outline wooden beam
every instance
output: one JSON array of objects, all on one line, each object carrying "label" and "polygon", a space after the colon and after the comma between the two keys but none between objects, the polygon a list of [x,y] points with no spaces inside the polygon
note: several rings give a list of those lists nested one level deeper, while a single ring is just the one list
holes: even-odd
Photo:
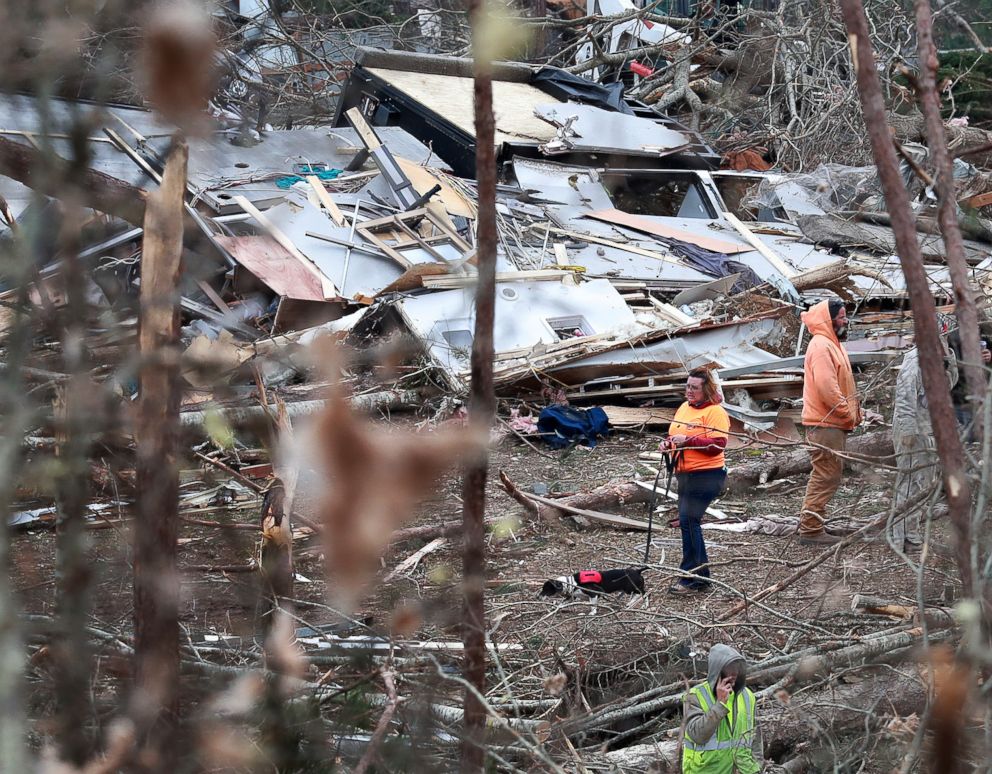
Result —
[{"label": "wooden beam", "polygon": [[412,210],[361,222],[361,227],[367,230],[373,230],[384,226],[388,226],[392,227],[396,225],[397,219],[406,220],[421,218],[425,217],[428,213],[425,207]]},{"label": "wooden beam", "polygon": [[[560,280],[573,273],[572,272],[553,269],[518,272],[498,272],[495,280],[499,283],[515,281],[549,281]],[[477,281],[476,275],[462,276],[428,277],[424,277],[424,287],[437,288],[455,288],[473,286]]]},{"label": "wooden beam", "polygon": [[355,129],[366,148],[371,152],[381,147],[381,142],[370,125],[367,122],[357,107],[354,107],[345,112],[346,117]]},{"label": "wooden beam", "polygon": [[724,212],[723,216],[753,248],[768,260],[777,271],[787,278],[795,276],[797,272],[790,266],[776,253],[752,233],[748,227],[730,212]]},{"label": "wooden beam", "polygon": [[551,233],[570,237],[582,241],[616,248],[623,251],[657,259],[664,262],[684,267],[684,263],[680,260],[656,251],[648,250],[634,245],[579,232],[550,227],[545,224],[536,224],[533,228],[542,229]]},{"label": "wooden beam", "polygon": [[647,531],[648,525],[647,521],[635,520],[612,514],[608,514],[584,509],[568,505],[550,498],[546,498],[526,492],[520,492],[523,496],[529,499],[569,513],[616,526],[643,531]]},{"label": "wooden beam", "polygon": [[316,175],[311,175],[306,178],[309,184],[320,202],[328,212],[336,226],[343,226],[347,223],[342,213],[327,191],[320,179]]},{"label": "wooden beam", "polygon": [[[655,492],[672,500],[678,500],[678,494],[670,491],[655,489],[653,482],[649,482],[640,480],[634,480],[634,483],[638,486],[649,491]],[[728,518],[727,514],[721,510],[711,507],[707,507],[704,512],[721,520],[724,520]],[[642,466],[646,468],[657,475],[657,469],[642,462]]]},{"label": "wooden beam", "polygon": [[380,239],[370,231],[363,227],[356,228],[356,233],[376,247],[406,269],[411,268],[414,264],[410,261],[398,251]]}]

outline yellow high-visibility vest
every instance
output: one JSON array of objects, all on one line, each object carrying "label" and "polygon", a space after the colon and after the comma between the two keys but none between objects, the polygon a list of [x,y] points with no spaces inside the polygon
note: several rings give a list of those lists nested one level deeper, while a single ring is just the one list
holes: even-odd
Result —
[{"label": "yellow high-visibility vest", "polygon": [[[753,692],[745,687],[742,692],[731,695],[728,715],[722,719],[715,733],[709,740],[697,741],[684,733],[682,767],[683,774],[757,774],[760,768],[753,755],[751,747],[755,731],[754,714],[755,697]],[[690,692],[696,697],[704,713],[708,712],[718,703],[708,682],[704,682],[692,688]]]}]

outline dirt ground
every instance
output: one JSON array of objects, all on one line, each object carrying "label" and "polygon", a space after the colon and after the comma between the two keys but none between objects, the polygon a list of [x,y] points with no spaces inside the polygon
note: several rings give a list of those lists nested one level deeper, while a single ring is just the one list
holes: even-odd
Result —
[{"label": "dirt ground", "polygon": [[[658,514],[644,600],[604,600],[593,615],[585,602],[552,603],[535,596],[545,579],[585,569],[642,565],[646,535],[605,526],[579,530],[571,523],[549,524],[535,520],[504,492],[497,478],[502,470],[523,490],[541,489],[553,496],[631,480],[638,472],[637,453],[656,449],[658,432],[615,432],[592,449],[578,447],[558,453],[525,444],[510,433],[492,449],[486,516],[499,522],[489,533],[487,615],[490,642],[504,648],[492,662],[489,698],[494,702],[542,702],[550,708],[530,717],[547,721],[679,679],[698,680],[708,646],[718,641],[733,644],[752,662],[804,646],[849,640],[897,623],[851,613],[851,596],[860,592],[912,604],[921,589],[926,600],[943,604],[957,596],[958,583],[952,562],[930,551],[921,575],[882,541],[856,543],[797,582],[729,623],[716,623],[717,617],[738,601],[780,581],[823,549],[799,545],[795,537],[706,531],[715,591],[702,595],[677,598],[666,593],[681,557],[679,530],[668,525],[675,505]],[[231,570],[248,566],[256,551],[256,531],[186,524],[181,532],[182,622],[192,644],[207,636],[242,637],[239,654],[251,653],[258,626],[258,587],[255,573]],[[349,627],[364,634],[384,633],[398,625],[408,640],[460,641],[460,542],[455,536],[392,581],[380,579],[428,541],[412,541],[392,546],[383,559],[383,569]],[[127,635],[132,612],[127,522],[91,531],[93,626]],[[55,603],[55,536],[50,530],[18,533],[13,544],[16,583],[26,612],[51,616]],[[295,545],[299,626],[341,625],[341,617],[328,606],[320,545],[303,535]],[[865,518],[887,507],[892,474],[864,467],[857,475],[848,474],[831,508],[838,521]],[[806,478],[799,475],[765,491],[754,490],[715,502],[734,519],[798,513]],[[426,693],[458,705],[459,686],[437,679],[458,669],[459,653],[456,649],[432,657],[428,666],[404,675],[405,691]],[[461,518],[460,478],[452,473],[419,508],[407,526],[434,524]],[[186,515],[201,520],[257,524],[260,501],[252,498]],[[679,724],[670,712],[642,726],[619,726],[588,741],[597,745],[612,739],[642,740]],[[728,453],[728,466],[781,452],[752,449]],[[394,415],[388,425],[404,433],[425,420],[411,415]],[[553,708],[560,675],[569,689],[569,700]],[[641,502],[619,511],[632,518],[645,518],[647,506]],[[935,521],[932,538],[946,542],[947,522]],[[52,708],[40,690],[35,707],[42,716]],[[315,678],[326,669],[315,660],[309,670]],[[303,509],[310,518],[320,517],[312,507]]]}]

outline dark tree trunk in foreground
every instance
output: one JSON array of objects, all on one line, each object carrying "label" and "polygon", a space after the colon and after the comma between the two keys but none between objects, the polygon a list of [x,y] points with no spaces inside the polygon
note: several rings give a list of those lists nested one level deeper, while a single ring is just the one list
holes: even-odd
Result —
[{"label": "dark tree trunk in foreground", "polygon": [[[487,437],[495,415],[495,401],[493,384],[495,268],[497,236],[495,215],[496,170],[491,70],[488,54],[481,53],[488,42],[480,40],[486,6],[479,0],[472,0],[470,10],[473,29],[475,126],[476,130],[476,172],[478,188],[477,250],[478,280],[475,305],[476,315],[471,361],[470,422],[475,429]],[[462,747],[461,768],[463,772],[479,772],[483,770],[485,755],[484,743],[485,711],[480,698],[484,691],[486,666],[484,597],[485,581],[485,489],[488,472],[488,452],[481,459],[472,461],[466,468],[463,486],[463,568],[464,612],[463,616],[464,674],[471,688],[466,690],[464,705],[465,736]]]},{"label": "dark tree trunk in foreground", "polygon": [[935,305],[929,290],[908,195],[899,170],[899,164],[886,121],[885,105],[876,69],[867,21],[861,0],[841,0],[841,7],[850,39],[861,102],[886,203],[891,218],[894,236],[910,299],[916,343],[919,349],[923,381],[942,470],[942,477],[949,508],[949,513],[956,535],[956,557],[965,595],[974,595],[974,580],[970,560],[970,519],[971,491],[965,468],[963,448],[943,366],[943,352],[937,327]]},{"label": "dark tree trunk in foreground", "polygon": [[181,268],[184,198],[188,149],[184,142],[177,143],[168,160],[160,190],[148,197],[141,274],[139,341],[141,362],[139,403],[136,424],[137,454],[136,465],[138,493],[134,539],[134,596],[136,679],[132,710],[140,731],[147,733],[139,759],[144,770],[168,771],[179,754],[175,744],[179,675],[178,576],[177,572],[178,480],[177,459],[180,397],[178,280]]},{"label": "dark tree trunk in foreground", "polygon": [[87,312],[85,294],[86,282],[78,256],[81,209],[69,206],[64,229],[62,271],[67,302],[63,340],[63,355],[70,382],[57,390],[54,411],[56,420],[57,452],[62,470],[58,487],[59,515],[56,534],[58,589],[58,634],[52,644],[56,693],[58,737],[61,758],[78,766],[84,764],[92,754],[92,742],[84,718],[90,717],[91,650],[86,630],[90,614],[90,590],[93,566],[87,554],[88,540],[84,523],[90,476],[89,458],[93,408],[90,404],[94,390],[88,379],[85,344]]},{"label": "dark tree trunk in foreground", "polygon": [[955,187],[953,177],[953,161],[948,150],[945,129],[940,110],[940,97],[936,87],[937,51],[933,35],[933,19],[929,0],[916,0],[917,41],[919,60],[918,93],[925,118],[928,143],[937,175],[937,190],[939,202],[938,218],[946,249],[946,257],[955,297],[955,312],[959,324],[962,346],[963,372],[976,423],[981,427],[982,417],[981,407],[985,394],[985,372],[982,364],[977,311],[974,292],[968,276],[969,268],[956,211]]}]

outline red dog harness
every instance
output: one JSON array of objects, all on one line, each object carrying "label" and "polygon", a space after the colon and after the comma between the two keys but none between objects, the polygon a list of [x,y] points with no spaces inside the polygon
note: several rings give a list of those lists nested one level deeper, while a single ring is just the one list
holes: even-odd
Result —
[{"label": "red dog harness", "polygon": [[589,584],[597,584],[602,582],[602,574],[598,571],[592,570],[578,571],[578,581],[580,585]]}]

